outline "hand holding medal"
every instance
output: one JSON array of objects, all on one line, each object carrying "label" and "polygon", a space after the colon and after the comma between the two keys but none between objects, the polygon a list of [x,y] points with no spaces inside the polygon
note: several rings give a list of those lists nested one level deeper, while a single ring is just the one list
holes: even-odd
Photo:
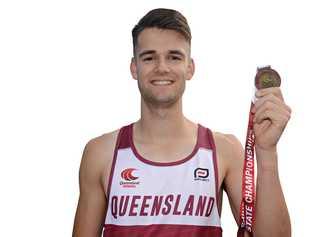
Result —
[{"label": "hand holding medal", "polygon": [[242,188],[242,199],[240,207],[240,224],[238,232],[238,237],[241,237],[245,231],[249,232],[250,236],[253,236],[253,228],[255,220],[255,185],[254,172],[255,162],[254,164],[255,149],[270,150],[276,150],[276,145],[284,129],[286,124],[290,117],[291,109],[284,103],[280,87],[281,83],[281,79],[278,73],[269,66],[261,68],[258,68],[257,73],[255,78],[256,94],[257,99],[251,103],[245,149],[245,158],[243,171]]},{"label": "hand holding medal", "polygon": [[269,67],[265,67],[258,70],[255,80],[256,87],[258,90],[256,93],[256,100],[252,108],[254,123],[253,127],[256,140],[256,149],[268,151],[276,151],[276,146],[283,131],[289,119],[290,119],[291,111],[290,107],[285,104],[280,87],[281,83],[281,79],[278,73],[274,70]]}]

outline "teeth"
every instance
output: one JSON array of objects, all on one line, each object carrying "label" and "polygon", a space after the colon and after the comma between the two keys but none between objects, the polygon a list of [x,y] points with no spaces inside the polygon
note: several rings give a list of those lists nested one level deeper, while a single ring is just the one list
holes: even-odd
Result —
[{"label": "teeth", "polygon": [[155,85],[168,85],[172,83],[172,81],[166,80],[159,80],[161,81],[156,80],[156,81],[151,82]]}]

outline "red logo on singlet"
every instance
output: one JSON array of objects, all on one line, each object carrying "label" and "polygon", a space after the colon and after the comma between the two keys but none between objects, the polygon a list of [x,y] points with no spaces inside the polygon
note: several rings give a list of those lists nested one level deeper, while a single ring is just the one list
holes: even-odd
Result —
[{"label": "red logo on singlet", "polygon": [[136,188],[140,183],[137,179],[140,177],[135,176],[134,171],[136,171],[136,169],[134,168],[126,168],[128,169],[124,169],[121,173],[121,176],[124,181],[120,181],[120,185],[124,188]]},{"label": "red logo on singlet", "polygon": [[137,169],[131,168],[127,168],[129,169],[126,169],[121,172],[121,176],[124,180],[128,181],[132,181],[137,179],[139,178],[135,176],[131,173]]}]

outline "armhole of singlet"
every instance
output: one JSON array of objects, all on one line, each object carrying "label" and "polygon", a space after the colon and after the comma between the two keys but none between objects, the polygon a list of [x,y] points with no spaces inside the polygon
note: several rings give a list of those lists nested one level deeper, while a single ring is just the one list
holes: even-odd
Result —
[{"label": "armhole of singlet", "polygon": [[217,156],[216,148],[215,143],[215,142],[212,131],[209,129],[207,129],[209,141],[210,143],[213,155],[212,157],[213,159],[213,167],[215,175],[216,194],[217,211],[220,219],[219,204],[219,190],[218,173]]},{"label": "armhole of singlet", "polygon": [[118,150],[121,138],[121,135],[123,131],[123,128],[121,128],[118,133],[116,140],[116,142],[113,156],[112,161],[110,175],[108,180],[106,194],[107,204],[108,206],[110,195],[111,189],[113,176],[116,163]]},{"label": "armhole of singlet", "polygon": [[105,224],[107,221],[107,217],[109,209],[108,210],[110,197],[112,183],[113,177],[114,172],[116,163],[118,150],[120,143],[121,138],[125,127],[122,127],[119,131],[116,138],[116,142],[114,152],[112,161],[110,174],[107,185],[106,196],[107,201],[105,211],[106,209],[105,218],[103,224],[102,236],[104,236],[104,228]]}]

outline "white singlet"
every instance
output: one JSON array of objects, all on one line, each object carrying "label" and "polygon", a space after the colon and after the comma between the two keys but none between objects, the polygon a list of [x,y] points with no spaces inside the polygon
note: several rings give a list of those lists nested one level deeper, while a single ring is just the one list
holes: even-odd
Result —
[{"label": "white singlet", "polygon": [[198,138],[194,149],[190,155],[176,162],[163,163],[150,161],[140,155],[137,151],[133,142],[133,123],[120,129],[117,139],[109,181],[107,192],[107,210],[103,233],[103,237],[222,237],[222,232],[218,207],[218,176],[215,145],[212,133],[208,128],[198,124]]}]

